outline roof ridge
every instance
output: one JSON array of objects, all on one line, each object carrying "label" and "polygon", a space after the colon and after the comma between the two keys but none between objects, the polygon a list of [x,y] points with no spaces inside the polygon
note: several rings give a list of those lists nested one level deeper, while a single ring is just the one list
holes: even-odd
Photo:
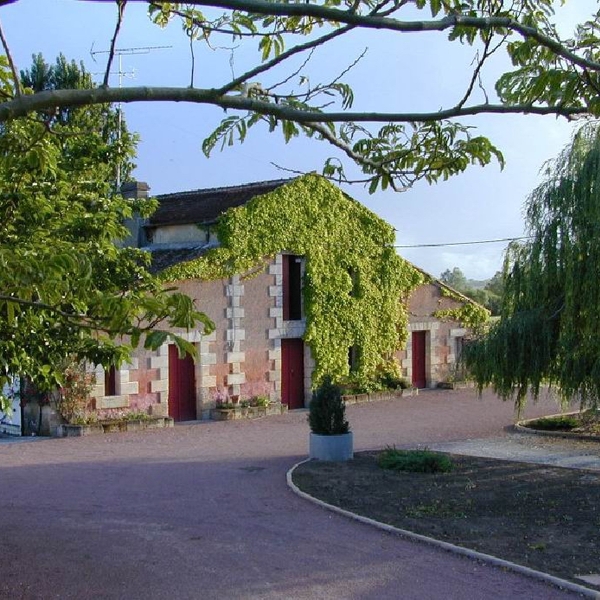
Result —
[{"label": "roof ridge", "polygon": [[293,178],[289,178],[273,180],[266,180],[230,186],[224,186],[208,188],[201,188],[177,192],[173,192],[166,194],[160,194],[153,196],[156,198],[161,200],[169,200],[170,198],[177,197],[179,198],[200,193],[204,194],[214,192],[213,193],[246,190],[269,184],[275,185],[277,184],[282,185],[298,178],[293,176]]}]

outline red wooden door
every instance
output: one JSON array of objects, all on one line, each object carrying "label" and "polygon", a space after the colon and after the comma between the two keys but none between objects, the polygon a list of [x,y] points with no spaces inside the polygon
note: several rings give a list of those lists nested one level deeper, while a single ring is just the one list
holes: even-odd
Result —
[{"label": "red wooden door", "polygon": [[427,384],[426,377],[426,331],[417,331],[412,333],[412,386],[419,388],[425,388]]},{"label": "red wooden door", "polygon": [[304,408],[304,345],[302,339],[284,339],[282,342],[282,403],[287,404],[289,409]]},{"label": "red wooden door", "polygon": [[178,353],[178,348],[174,345],[169,345],[169,415],[176,421],[196,420],[196,398],[194,362],[191,356],[187,355],[180,360]]}]

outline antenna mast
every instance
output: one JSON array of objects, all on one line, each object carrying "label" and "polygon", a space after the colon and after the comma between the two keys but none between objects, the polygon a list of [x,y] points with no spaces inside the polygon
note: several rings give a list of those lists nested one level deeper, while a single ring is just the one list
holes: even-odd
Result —
[{"label": "antenna mast", "polygon": [[[152,51],[172,48],[172,46],[149,46],[145,47],[118,48],[113,52],[118,58],[118,72],[109,74],[117,74],[119,78],[119,89],[122,85],[123,77],[127,75],[135,76],[134,71],[126,72],[123,71],[122,60],[123,56],[142,54],[147,54]],[[122,104],[120,101],[117,106],[117,146],[120,155],[122,134]],[[121,163],[120,158],[118,156],[116,170],[116,188],[118,193],[121,187]],[[90,53],[92,60],[96,61],[95,56],[99,54],[109,54],[110,50],[93,50],[93,44]]]}]

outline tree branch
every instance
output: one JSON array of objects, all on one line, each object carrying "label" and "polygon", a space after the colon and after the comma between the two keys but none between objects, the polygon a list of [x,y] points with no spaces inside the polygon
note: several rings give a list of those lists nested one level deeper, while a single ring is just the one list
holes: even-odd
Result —
[{"label": "tree branch", "polygon": [[377,112],[321,112],[314,110],[304,110],[235,95],[220,95],[217,90],[164,87],[149,87],[107,88],[99,87],[90,89],[50,90],[20,97],[0,103],[0,122],[24,116],[32,112],[61,107],[73,107],[120,102],[126,103],[143,102],[159,102],[170,101],[212,105],[226,109],[254,112],[300,123],[351,122],[433,122],[441,120],[483,114],[522,114],[555,115],[570,118],[589,114],[587,107],[545,106],[536,106],[528,104],[503,105],[499,104],[484,104],[461,107],[454,107],[431,112],[385,113]]},{"label": "tree branch", "polygon": [[483,50],[481,58],[477,62],[476,68],[474,70],[471,80],[463,97],[456,106],[460,108],[465,105],[471,94],[479,77],[484,64],[490,54],[489,49],[492,37],[491,34],[485,41]]},{"label": "tree branch", "polygon": [[309,42],[304,43],[293,47],[270,60],[248,71],[217,90],[218,95],[223,95],[235,89],[240,85],[251,78],[259,74],[267,71],[294,55],[314,48],[323,44],[350,31],[354,27],[343,27]]},{"label": "tree branch", "polygon": [[144,323],[144,325],[132,325],[125,329],[122,328],[116,329],[108,327],[102,324],[102,319],[96,319],[85,314],[79,313],[68,313],[52,305],[38,301],[31,301],[0,294],[0,302],[14,303],[28,308],[32,308],[38,310],[45,310],[65,319],[69,323],[75,326],[88,330],[102,332],[112,336],[117,335],[130,335],[135,331],[142,333],[146,333],[152,330],[159,324],[169,318],[169,314],[162,314],[149,323],[148,316],[136,318],[137,323]]},{"label": "tree branch", "polygon": [[[213,25],[220,20],[210,21],[202,21],[192,17],[191,21],[199,28],[206,32],[216,33],[240,38],[247,37],[252,38],[274,36],[273,32],[266,31],[262,32],[256,31],[257,32],[247,31],[245,32],[232,29],[226,29],[220,26]],[[299,27],[295,29],[281,29],[277,31],[277,34],[286,35],[284,34],[299,35],[303,35],[303,29]],[[176,9],[172,9],[171,14],[184,19],[190,18],[187,14],[180,10]]]},{"label": "tree branch", "polygon": [[1,23],[0,24],[0,37],[9,65],[13,79],[15,87],[15,93],[16,97],[20,97],[22,92],[21,88],[21,84],[17,69],[11,54]]},{"label": "tree branch", "polygon": [[103,84],[104,87],[108,87],[111,68],[116,46],[116,42],[122,23],[125,7],[128,0],[117,0],[118,15],[114,33],[111,42]]},{"label": "tree branch", "polygon": [[[355,151],[347,144],[342,141],[326,127],[321,123],[306,123],[303,126],[317,133],[331,144],[344,152],[350,158],[358,164],[390,175],[390,185],[394,191],[405,191],[409,186],[408,178],[413,172],[405,172],[391,171],[386,167],[385,162],[372,160]],[[403,183],[403,188],[398,188],[395,184],[393,177],[399,177]]]},{"label": "tree branch", "polygon": [[90,318],[83,314],[69,313],[63,311],[54,306],[38,301],[31,301],[6,295],[0,294],[0,302],[14,303],[19,305],[40,310],[46,310],[71,321],[75,320],[82,323],[82,326],[92,328],[92,326],[88,326],[83,324],[84,321],[88,321]]},{"label": "tree branch", "polygon": [[[405,33],[440,32],[457,27],[464,27],[483,30],[500,29],[507,29],[518,33],[524,37],[533,39],[559,56],[578,66],[592,70],[600,70],[600,63],[584,58],[569,50],[558,41],[544,34],[534,27],[525,25],[510,17],[475,17],[452,14],[437,20],[425,21],[401,21],[393,18],[358,14],[352,9],[346,11],[315,4],[300,3],[290,4],[265,0],[186,0],[187,5],[221,8],[264,15],[310,17],[337,23],[343,23],[363,28],[384,29]],[[132,0],[130,1],[150,3],[150,0]]]}]

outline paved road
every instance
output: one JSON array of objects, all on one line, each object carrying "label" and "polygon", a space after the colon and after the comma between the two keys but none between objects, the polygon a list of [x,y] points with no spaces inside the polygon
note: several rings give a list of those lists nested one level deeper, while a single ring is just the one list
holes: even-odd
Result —
[{"label": "paved road", "polygon": [[[0,445],[0,597],[14,599],[295,599],[537,599],[572,598],[571,594],[530,579],[381,532],[315,507],[292,494],[285,485],[285,471],[306,455],[308,437],[305,411],[257,421],[176,425],[175,429]],[[481,401],[471,392],[433,392],[397,401],[349,407],[357,450],[387,445],[430,444],[506,435],[503,429],[512,422],[512,408],[487,394]],[[556,406],[546,401],[527,411],[532,416],[556,412]]]},{"label": "paved road", "polygon": [[488,438],[436,443],[430,445],[431,449],[451,453],[514,460],[577,469],[600,471],[600,442],[578,441],[571,439],[564,439],[557,437],[548,437],[519,433],[512,433],[507,436],[492,437]]}]

